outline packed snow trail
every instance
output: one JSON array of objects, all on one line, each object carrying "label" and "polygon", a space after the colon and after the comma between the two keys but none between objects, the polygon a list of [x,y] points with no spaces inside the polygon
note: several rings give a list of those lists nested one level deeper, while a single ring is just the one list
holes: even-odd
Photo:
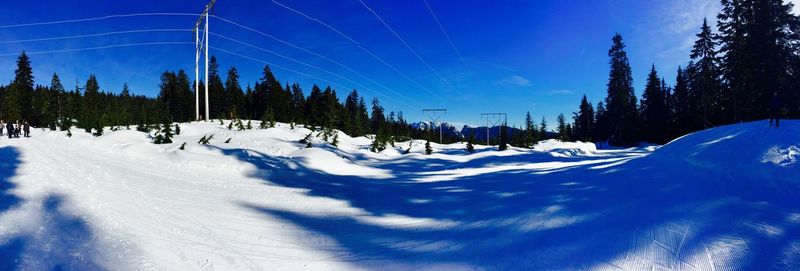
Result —
[{"label": "packed snow trail", "polygon": [[[367,151],[372,140],[339,134],[338,149],[315,137],[313,149],[297,142],[311,132],[304,128],[291,129],[285,124],[265,130],[230,131],[217,122],[181,124],[182,133],[166,145],[153,145],[144,133],[120,130],[96,138],[75,129],[70,139],[62,132],[34,130],[31,138],[0,140],[0,270],[107,270],[520,270],[563,269],[618,270],[792,270],[800,264],[800,121],[786,121],[780,129],[769,128],[763,121],[720,127],[691,134],[660,147],[608,150],[596,150],[592,144],[542,141],[532,150],[513,148],[502,153],[477,144],[475,154],[465,154],[465,144],[433,145],[436,153],[424,156],[424,141],[402,142],[378,154]],[[211,145],[197,145],[199,137],[214,134]],[[410,144],[412,154],[401,155]],[[186,141],[186,150],[177,150]]]}]

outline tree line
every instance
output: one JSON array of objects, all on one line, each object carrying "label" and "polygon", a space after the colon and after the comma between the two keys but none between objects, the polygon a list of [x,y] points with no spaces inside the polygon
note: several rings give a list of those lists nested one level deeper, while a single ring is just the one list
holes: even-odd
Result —
[{"label": "tree line", "polygon": [[612,39],[612,46],[608,53],[610,68],[606,99],[594,106],[583,96],[578,111],[574,113],[572,125],[559,125],[558,136],[563,139],[600,142],[605,141],[617,146],[629,146],[645,141],[662,144],[682,135],[715,126],[767,118],[770,101],[775,93],[783,101],[782,116],[790,118],[800,118],[800,30],[800,19],[791,13],[792,5],[781,0],[721,0],[722,9],[717,17],[717,32],[713,31],[706,19],[701,26],[689,56],[690,60],[685,67],[679,67],[673,86],[669,86],[653,65],[648,75],[643,95],[638,102],[634,92],[631,70],[622,37],[617,33]]},{"label": "tree line", "polygon": [[[148,132],[169,123],[193,121],[195,117],[194,83],[183,70],[162,72],[160,79],[158,96],[154,97],[132,94],[126,83],[119,94],[102,90],[95,76],[91,74],[82,86],[76,82],[75,87],[67,90],[57,74],[53,74],[50,86],[34,85],[34,77],[30,59],[23,51],[18,58],[14,80],[7,85],[0,85],[0,118],[9,121],[28,121],[32,126],[66,130],[75,126],[97,136],[103,135],[103,128],[120,129],[130,129],[133,124],[138,130]],[[386,112],[378,99],[373,97],[368,106],[364,96],[354,89],[348,93],[344,101],[340,101],[335,89],[313,85],[307,97],[299,84],[281,84],[268,66],[264,67],[262,76],[254,86],[240,87],[238,71],[235,67],[228,68],[225,82],[221,78],[216,58],[212,56],[209,63],[209,102],[210,115],[218,119],[260,119],[266,122],[279,122],[304,124],[309,128],[330,131],[337,129],[355,137],[373,133],[380,146],[411,138],[434,139],[434,131],[415,129],[406,119],[402,112]],[[201,112],[205,110],[204,83],[200,81],[198,86]],[[445,142],[454,142],[461,139],[451,135],[445,135]]]}]

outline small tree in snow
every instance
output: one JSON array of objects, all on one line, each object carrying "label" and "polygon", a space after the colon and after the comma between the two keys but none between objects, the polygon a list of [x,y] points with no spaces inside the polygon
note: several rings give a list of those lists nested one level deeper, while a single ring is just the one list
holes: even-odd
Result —
[{"label": "small tree in snow", "polygon": [[430,144],[430,141],[426,141],[425,147],[425,151],[426,155],[431,155],[433,151],[433,150]]}]

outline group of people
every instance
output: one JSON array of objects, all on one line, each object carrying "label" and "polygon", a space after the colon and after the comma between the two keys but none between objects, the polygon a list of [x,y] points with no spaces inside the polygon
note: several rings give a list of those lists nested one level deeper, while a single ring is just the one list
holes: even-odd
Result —
[{"label": "group of people", "polygon": [[22,133],[24,137],[30,137],[30,124],[26,121],[21,122],[16,120],[16,123],[8,122],[3,125],[4,120],[0,120],[0,136],[3,136],[3,128],[6,128],[6,133],[9,139],[12,138],[19,138],[21,133]]}]

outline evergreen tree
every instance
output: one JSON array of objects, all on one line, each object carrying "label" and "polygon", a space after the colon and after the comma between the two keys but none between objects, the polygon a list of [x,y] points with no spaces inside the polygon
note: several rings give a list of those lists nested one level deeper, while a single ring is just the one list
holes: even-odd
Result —
[{"label": "evergreen tree", "polygon": [[228,71],[227,75],[227,79],[225,83],[225,93],[227,109],[228,110],[227,115],[234,116],[246,116],[245,107],[245,95],[239,83],[239,76],[238,72],[235,67],[231,67]]},{"label": "evergreen tree", "polygon": [[372,111],[370,123],[370,128],[373,133],[377,133],[379,129],[380,129],[385,125],[386,121],[383,108],[380,104],[378,99],[374,98],[372,102]]},{"label": "evergreen tree", "polygon": [[467,142],[466,149],[467,152],[469,153],[473,153],[475,150],[473,143],[475,140],[475,132],[473,131],[470,136]]},{"label": "evergreen tree", "polygon": [[3,114],[8,121],[14,121],[21,120],[28,110],[25,107],[25,101],[29,95],[33,92],[34,83],[34,79],[31,64],[29,59],[24,50],[17,60],[17,66],[14,79],[4,95],[4,106]]},{"label": "evergreen tree", "polygon": [[569,132],[567,128],[567,124],[565,118],[563,114],[559,114],[557,118],[557,131],[559,135],[559,139],[562,141],[566,141],[565,142],[570,140],[569,136]]},{"label": "evergreen tree", "polygon": [[573,118],[574,124],[574,130],[575,140],[587,142],[592,142],[595,138],[595,115],[594,110],[591,104],[587,98],[585,94],[581,101],[578,112],[574,114]]},{"label": "evergreen tree", "polygon": [[100,127],[99,112],[100,95],[99,92],[99,85],[94,75],[90,75],[86,83],[84,96],[82,100],[82,113],[81,118],[79,121],[79,125],[85,129],[87,133],[91,133],[91,129]]},{"label": "evergreen tree", "polygon": [[701,114],[698,117],[704,128],[717,124],[721,124],[727,121],[724,116],[727,114],[728,96],[723,92],[721,79],[721,75],[719,69],[719,60],[716,49],[718,45],[706,19],[704,19],[703,25],[691,52],[690,58],[697,63],[693,67],[696,77],[691,81],[690,89],[695,103]]},{"label": "evergreen tree", "polygon": [[433,150],[430,144],[430,140],[426,141],[425,148],[425,154],[427,155],[431,155],[433,151]]},{"label": "evergreen tree", "polygon": [[[768,105],[774,91],[782,95],[793,95],[798,96],[797,92],[800,66],[800,61],[797,52],[799,18],[791,13],[792,3],[781,0],[721,0],[722,9],[718,17],[720,51],[722,55],[721,70],[730,95],[734,122],[754,120],[766,117],[768,113]],[[800,99],[787,99],[788,108],[795,116],[800,108]]]},{"label": "evergreen tree", "polygon": [[654,65],[653,65],[647,79],[647,83],[641,101],[641,110],[642,136],[644,140],[660,144],[666,143],[669,138],[667,134],[668,115],[666,103],[666,96],[662,87],[661,81],[657,73]]},{"label": "evergreen tree", "polygon": [[[524,148],[532,148],[534,144],[538,141],[538,133],[534,123],[531,116],[530,111],[527,111],[525,119],[525,129]],[[474,136],[474,132],[473,134],[472,136]]]},{"label": "evergreen tree", "polygon": [[672,110],[672,118],[671,122],[673,128],[672,137],[676,137],[696,130],[696,126],[694,123],[694,115],[693,105],[689,91],[689,84],[685,71],[679,67],[677,72],[675,88],[673,89],[672,100],[673,105]]},{"label": "evergreen tree", "polygon": [[539,127],[540,139],[544,140],[549,138],[548,134],[547,133],[547,123],[545,117],[543,116]]},{"label": "evergreen tree", "polygon": [[66,101],[66,92],[64,87],[56,73],[54,73],[51,82],[50,90],[54,96],[54,105],[52,110],[48,117],[48,122],[54,124],[59,123],[64,121],[64,108]]},{"label": "evergreen tree", "polygon": [[608,140],[608,127],[606,114],[605,107],[602,101],[597,104],[595,108],[596,112],[595,117],[595,127],[593,135],[596,141],[600,141],[600,142]]},{"label": "evergreen tree", "polygon": [[208,84],[208,88],[209,114],[212,116],[221,116],[224,120],[230,117],[226,114],[228,106],[226,103],[225,88],[218,72],[219,65],[215,56],[211,56],[209,61]]},{"label": "evergreen tree", "polygon": [[616,146],[630,146],[636,144],[639,140],[636,125],[638,116],[636,97],[634,93],[632,76],[627,54],[624,50],[625,46],[619,33],[612,38],[613,44],[608,53],[610,60],[610,67],[608,87],[606,101],[606,114],[608,123],[610,130],[610,136],[609,143]]},{"label": "evergreen tree", "polygon": [[505,122],[500,125],[499,145],[498,148],[499,151],[503,151],[507,149],[508,147],[508,128]]}]

